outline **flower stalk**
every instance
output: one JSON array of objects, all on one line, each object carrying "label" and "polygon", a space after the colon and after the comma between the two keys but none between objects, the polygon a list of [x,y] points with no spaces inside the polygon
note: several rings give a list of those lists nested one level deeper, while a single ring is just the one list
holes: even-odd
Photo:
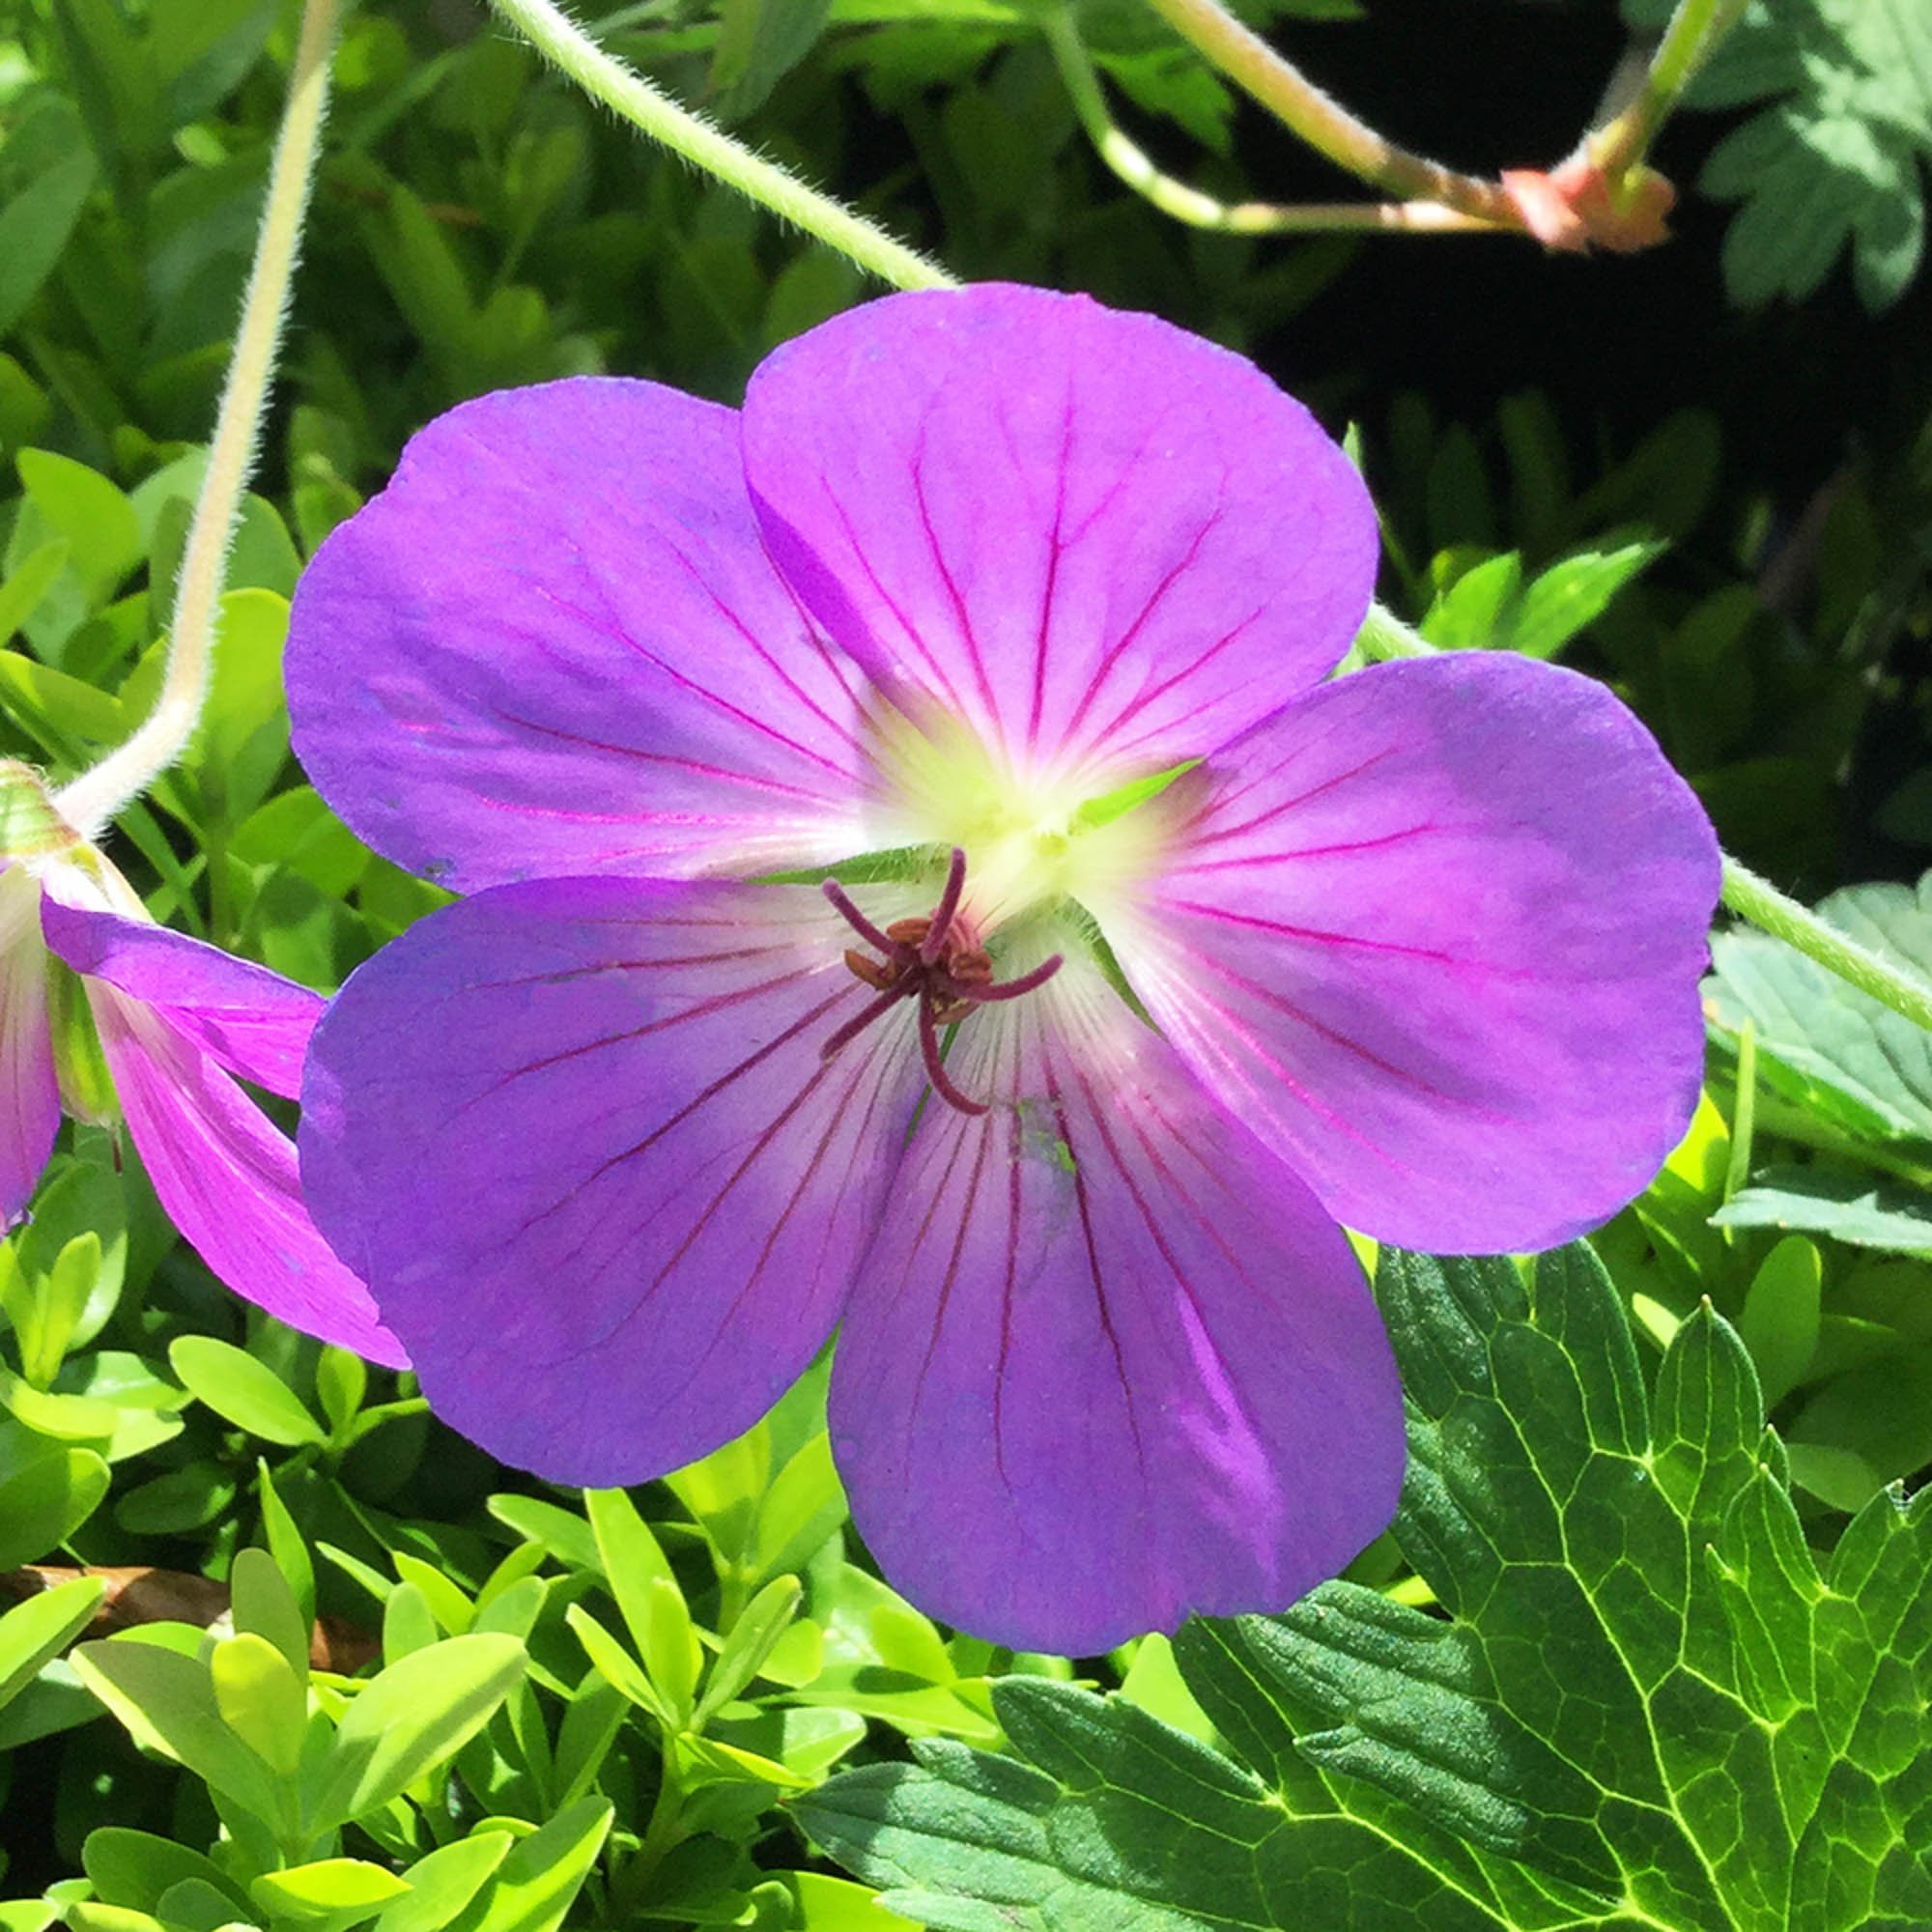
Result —
[{"label": "flower stalk", "polygon": [[1229,203],[1203,193],[1163,171],[1113,118],[1101,84],[1068,10],[1048,14],[1042,25],[1070,101],[1095,153],[1118,179],[1168,216],[1206,231],[1244,235],[1387,230],[1444,233],[1492,229],[1502,226],[1437,202],[1334,203],[1294,205],[1253,201]]},{"label": "flower stalk", "polygon": [[[1835,928],[1726,853],[1723,857],[1721,902],[1730,912],[1789,944],[1828,971],[1928,1031],[1932,1031],[1932,987],[1915,976],[1902,973]],[[1372,606],[1355,642],[1362,655],[1378,661],[1436,655],[1437,648],[1378,603]]]},{"label": "flower stalk", "polygon": [[272,381],[327,101],[330,59],[344,0],[305,0],[294,57],[288,100],[273,151],[264,210],[205,476],[192,515],[182,562],[161,687],[152,712],[128,739],[56,794],[61,816],[87,840],[97,838],[116,814],[182,757],[199,725],[210,684],[223,579],[246,484],[255,467],[269,389]]},{"label": "flower stalk", "polygon": [[1437,203],[1482,225],[1520,230],[1523,223],[1503,185],[1457,171],[1389,141],[1320,89],[1264,40],[1213,0],[1149,0],[1149,4],[1212,65],[1320,153],[1349,172],[1405,202]]},{"label": "flower stalk", "polygon": [[1748,0],[1681,0],[1655,51],[1635,99],[1586,143],[1593,159],[1607,177],[1615,179],[1641,161],[1691,80],[1743,15]]},{"label": "flower stalk", "polygon": [[491,4],[544,56],[593,98],[661,145],[844,256],[891,287],[907,290],[956,286],[947,271],[840,202],[818,191],[680,103],[602,47],[553,0],[491,0]]}]

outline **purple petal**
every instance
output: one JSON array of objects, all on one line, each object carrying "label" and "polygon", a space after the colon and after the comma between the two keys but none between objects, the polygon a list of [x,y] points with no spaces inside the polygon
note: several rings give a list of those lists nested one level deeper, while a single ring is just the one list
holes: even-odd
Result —
[{"label": "purple petal", "polygon": [[408,1367],[407,1357],[363,1288],[323,1242],[301,1202],[294,1146],[194,1040],[160,1014],[99,980],[89,980],[89,997],[126,1122],[164,1210],[214,1274],[235,1292],[289,1325],[390,1367]]},{"label": "purple petal", "polygon": [[1096,909],[1128,977],[1175,1045],[1225,1102],[1298,1169],[1337,1218],[1380,1239],[1440,1252],[1517,1251],[1548,1247],[1599,1223],[1644,1187],[1687,1126],[1698,1089],[1704,1043],[1697,984],[1719,886],[1719,855],[1704,812],[1639,723],[1604,688],[1577,674],[1504,655],[1459,656],[1374,668],[1311,694],[1198,777],[1197,807],[1138,906]]},{"label": "purple petal", "polygon": [[640,1480],[687,1463],[750,1426],[810,1361],[833,1327],[899,1152],[919,1086],[911,1026],[896,1014],[824,1063],[820,1043],[871,996],[840,962],[849,932],[817,893],[806,888],[611,880],[535,881],[492,890],[429,916],[355,975],[317,1031],[304,1093],[303,1175],[319,1223],[363,1275],[412,1355],[426,1393],[444,1419],[501,1458],[555,1479],[596,1486]]},{"label": "purple petal", "polygon": [[1398,1381],[1385,1336],[1348,1242],[1299,1181],[1208,1099],[1171,1053],[1089,970],[1069,964],[1043,992],[967,1019],[948,1066],[967,1093],[997,1103],[978,1120],[929,1104],[850,1305],[833,1367],[832,1437],[859,1528],[889,1577],[924,1609],[989,1640],[1064,1654],[1092,1655],[1148,1629],[1172,1630],[1186,1614],[1278,1610],[1338,1570],[1387,1523],[1397,1500],[1405,1453]]},{"label": "purple petal", "polygon": [[773,558],[838,641],[915,715],[930,698],[1021,770],[1055,770],[1091,781],[1211,752],[1322,676],[1346,651],[1368,604],[1378,550],[1374,514],[1358,477],[1306,411],[1242,358],[1156,320],[1037,290],[985,284],[967,291],[890,297],[838,317],[772,355],[752,379],[743,419],[747,473]]},{"label": "purple petal", "polygon": [[46,983],[46,952],[38,928],[39,885],[20,865],[0,867],[0,1229],[10,1226],[23,1212],[45,1166],[60,1121],[60,1102],[51,1048]]},{"label": "purple petal", "polygon": [[853,675],[811,632],[765,556],[745,493],[733,412],[645,382],[583,379],[485,396],[444,414],[412,440],[388,488],[327,540],[299,583],[292,614],[286,669],[296,747],[319,790],[362,838],[400,865],[466,891],[525,876],[799,866],[859,849]]},{"label": "purple petal", "polygon": [[292,1097],[298,1092],[302,1055],[325,1004],[320,996],[262,967],[152,923],[57,899],[54,887],[43,900],[42,923],[47,944],[71,968],[108,983],[162,1014],[172,1028],[228,1070],[276,1094]]}]

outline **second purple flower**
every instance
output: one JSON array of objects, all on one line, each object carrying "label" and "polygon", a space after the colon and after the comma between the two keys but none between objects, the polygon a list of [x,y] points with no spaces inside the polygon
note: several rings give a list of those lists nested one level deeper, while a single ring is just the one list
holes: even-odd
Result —
[{"label": "second purple flower", "polygon": [[287,663],[298,747],[320,789],[377,850],[470,895],[421,923],[354,977],[313,1038],[304,1098],[303,1180],[320,1227],[369,1286],[441,1415],[501,1457],[556,1479],[601,1486],[663,1474],[748,1428],[842,1323],[830,1396],[832,1437],[858,1525],[890,1577],[934,1614],[1011,1645],[1084,1655],[1188,1613],[1278,1608],[1340,1567],[1389,1520],[1404,1462],[1400,1396],[1380,1323],[1338,1221],[1404,1245],[1457,1251],[1539,1248],[1590,1227],[1642,1188],[1687,1122],[1702,1062],[1696,981],[1719,874],[1709,825],[1639,724],[1597,684],[1513,657],[1457,656],[1324,681],[1365,613],[1377,556],[1374,516],[1355,473],[1303,410],[1242,359],[1153,320],[1015,287],[875,301],[778,351],[736,413],[642,382],[579,380],[466,404],[412,441],[389,489],[327,544],[298,591]]}]

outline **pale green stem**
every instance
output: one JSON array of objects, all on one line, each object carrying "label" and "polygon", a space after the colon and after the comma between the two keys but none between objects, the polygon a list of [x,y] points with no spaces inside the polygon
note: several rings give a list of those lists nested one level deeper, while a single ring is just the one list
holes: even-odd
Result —
[{"label": "pale green stem", "polygon": [[1651,60],[1636,99],[1586,143],[1592,159],[1606,174],[1614,178],[1641,161],[1690,82],[1744,14],[1748,0],[1681,0]]},{"label": "pale green stem", "polygon": [[1747,1016],[1739,1032],[1735,1088],[1730,1133],[1730,1145],[1722,1198],[1726,1206],[1748,1180],[1754,1133],[1757,1052],[1755,1023]]},{"label": "pale green stem", "polygon": [[1522,220],[1500,185],[1463,174],[1391,143],[1313,84],[1264,40],[1213,0],[1149,0],[1149,4],[1219,71],[1283,122],[1302,139],[1343,169],[1406,201],[1436,202],[1489,224],[1520,231]]},{"label": "pale green stem", "polygon": [[266,202],[204,479],[187,532],[171,623],[167,660],[154,710],[127,741],[59,792],[55,802],[66,821],[90,839],[180,757],[195,735],[209,687],[226,560],[256,455],[268,392],[273,373],[327,99],[330,58],[343,0],[305,0],[291,74],[289,97],[271,158]]},{"label": "pale green stem", "polygon": [[1932,987],[1914,975],[1901,973],[1872,952],[1827,923],[1803,904],[1781,893],[1735,860],[1725,856],[1721,900],[1729,910],[1792,946],[1839,978],[1928,1031],[1932,1031]]},{"label": "pale green stem", "polygon": [[1498,225],[1435,202],[1287,205],[1259,202],[1224,203],[1167,175],[1113,119],[1100,82],[1069,14],[1063,10],[1045,17],[1044,30],[1074,110],[1099,157],[1122,182],[1169,216],[1203,230],[1238,234],[1331,232],[1400,229],[1417,232],[1448,232],[1491,229]]},{"label": "pale green stem", "polygon": [[[1791,946],[1837,977],[1928,1031],[1932,1031],[1932,984],[1900,972],[1726,854],[1722,859],[1721,900],[1726,909]],[[1437,649],[1379,605],[1373,605],[1355,642],[1365,656],[1381,660],[1436,656]]]},{"label": "pale green stem", "polygon": [[955,278],[848,207],[814,189],[675,100],[602,47],[552,0],[490,0],[496,11],[519,29],[541,53],[592,97],[681,157],[842,254],[878,278],[900,290],[957,287]]}]

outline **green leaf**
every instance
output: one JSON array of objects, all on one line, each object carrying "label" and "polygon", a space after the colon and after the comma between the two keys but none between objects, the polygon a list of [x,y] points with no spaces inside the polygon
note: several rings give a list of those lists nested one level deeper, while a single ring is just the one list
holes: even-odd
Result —
[{"label": "green leaf", "polygon": [[272,1786],[265,1766],[223,1721],[208,1669],[192,1659],[155,1643],[124,1637],[78,1646],[71,1660],[81,1680],[141,1744],[179,1760],[214,1789],[259,1818],[271,1819],[277,1814]]},{"label": "green leaf", "polygon": [[238,1348],[210,1336],[187,1335],[177,1338],[169,1349],[170,1363],[185,1387],[209,1407],[234,1425],[262,1439],[291,1447],[325,1441],[325,1432],[286,1383],[268,1366]]},{"label": "green leaf", "polygon": [[[1781,0],[1752,8],[1692,89],[1692,103],[1718,109],[1761,102],[1763,110],[1721,141],[1706,167],[1701,185],[1710,193],[1743,203],[1724,242],[1724,269],[1733,300],[1752,305],[1781,295],[1795,300],[1812,294],[1849,244],[1857,287],[1868,308],[1883,308],[1904,292],[1921,260],[1925,215],[1919,166],[1932,155],[1932,16],[1911,0]],[[1641,24],[1662,25],[1669,0],[1626,0],[1626,14]]]},{"label": "green leaf", "polygon": [[266,1874],[253,1880],[249,1888],[252,1898],[269,1913],[305,1924],[320,1921],[342,1926],[372,1917],[411,1891],[409,1883],[381,1866],[356,1859],[335,1858]]},{"label": "green leaf", "polygon": [[714,109],[727,122],[751,111],[763,101],[780,79],[810,51],[830,17],[831,0],[721,0],[719,36],[710,74]]},{"label": "green leaf", "polygon": [[0,337],[10,333],[58,260],[96,177],[93,155],[81,150],[48,168],[0,206]]},{"label": "green leaf", "polygon": [[1778,1242],[1759,1267],[1747,1292],[1738,1326],[1756,1367],[1768,1408],[1773,1406],[1803,1378],[1816,1351],[1821,1322],[1822,1258],[1814,1242],[1794,1236]]},{"label": "green leaf", "polygon": [[249,1631],[216,1643],[208,1661],[216,1705],[224,1721],[263,1761],[283,1777],[293,1777],[299,1760],[307,1720],[305,1672],[299,1677],[280,1650],[266,1638]]},{"label": "green leaf", "polygon": [[1226,1747],[1217,1750],[1134,1706],[1053,1681],[1009,1676],[993,1692],[1012,1755],[991,1758],[943,1739],[914,1743],[914,1761],[843,1773],[792,1805],[810,1835],[933,1932],[1111,1932],[1120,1926],[1338,1932],[1479,1932],[1479,1928],[1651,1928],[1651,1932],[1832,1932],[1918,1926],[1932,1918],[1932,1839],[1924,1831],[1932,1657],[1932,1497],[1881,1496],[1857,1519],[1821,1577],[1794,1512],[1747,1354],[1708,1307],[1683,1322],[1648,1395],[1620,1300],[1594,1257],[1580,1245],[1541,1258],[1530,1292],[1510,1261],[1435,1261],[1384,1251],[1377,1283],[1410,1397],[1410,1468],[1396,1533],[1441,1609],[1430,1615],[1356,1584],[1328,1583],[1281,1617],[1187,1624],[1175,1641],[1182,1673]]},{"label": "green leaf", "polygon": [[229,1892],[232,1918],[245,1904],[216,1864],[203,1854],[174,1840],[151,1833],[121,1827],[103,1827],[89,1833],[82,1848],[82,1863],[102,1903],[148,1912],[156,1911],[162,1897],[178,1886],[194,1880]]},{"label": "green leaf", "polygon": [[1549,660],[1607,609],[1620,590],[1663,552],[1664,544],[1640,539],[1579,549],[1545,569],[1522,591],[1504,639],[1509,648],[1531,658]]},{"label": "green leaf", "polygon": [[43,1664],[53,1658],[93,1619],[105,1594],[105,1583],[98,1577],[80,1577],[54,1587],[9,1609],[0,1619],[0,1706],[6,1705],[33,1680]]},{"label": "green leaf", "polygon": [[1871,1181],[1867,1177],[1819,1168],[1775,1167],[1763,1171],[1755,1183],[1742,1190],[1712,1218],[1717,1226],[1743,1229],[1777,1229],[1828,1236],[1852,1245],[1913,1253],[1932,1253],[1932,1195],[1901,1184]]},{"label": "green leaf", "polygon": [[[1774,1092],[1855,1135],[1883,1142],[1932,1141],[1932,1036],[1781,942],[1760,933],[1737,930],[1713,937],[1714,975],[1706,983],[1707,1006],[1721,1042],[1729,1045],[1747,1017],[1756,1028],[1759,1079]],[[1915,888],[1889,883],[1855,886],[1831,895],[1814,908],[1820,918],[1909,975],[1932,983],[1932,872]]]},{"label": "green leaf", "polygon": [[537,1831],[519,1840],[504,1858],[494,1876],[467,1909],[451,1921],[451,1932],[556,1932],[602,1849],[611,1824],[614,1809],[607,1799],[587,1798],[557,1812]]},{"label": "green leaf", "polygon": [[0,1476],[0,1570],[42,1559],[61,1545],[95,1512],[107,1491],[111,1476],[105,1460],[89,1448],[49,1447],[44,1453]]},{"label": "green leaf", "polygon": [[657,1540],[623,1491],[586,1491],[586,1509],[609,1583],[648,1677],[675,1728],[689,1720],[701,1654],[683,1594]]},{"label": "green leaf", "polygon": [[411,1890],[386,1907],[378,1922],[377,1932],[437,1932],[465,1909],[499,1866],[516,1840],[506,1832],[480,1829],[475,1834],[439,1848],[413,1863],[404,1875]]},{"label": "green leaf", "polygon": [[764,1587],[738,1616],[712,1668],[696,1716],[698,1723],[732,1700],[752,1681],[796,1615],[804,1595],[796,1577],[782,1576]]},{"label": "green leaf", "polygon": [[230,1568],[230,1584],[233,1621],[238,1632],[254,1633],[276,1649],[299,1681],[306,1679],[310,1650],[310,1630],[293,1588],[272,1556],[263,1548],[251,1548],[238,1551]]},{"label": "green leaf", "polygon": [[522,1677],[526,1661],[523,1645],[505,1634],[486,1633],[453,1637],[401,1659],[361,1689],[342,1719],[325,1759],[314,1774],[308,1806],[311,1830],[320,1833],[381,1808],[422,1775],[446,1761],[483,1725]]}]

